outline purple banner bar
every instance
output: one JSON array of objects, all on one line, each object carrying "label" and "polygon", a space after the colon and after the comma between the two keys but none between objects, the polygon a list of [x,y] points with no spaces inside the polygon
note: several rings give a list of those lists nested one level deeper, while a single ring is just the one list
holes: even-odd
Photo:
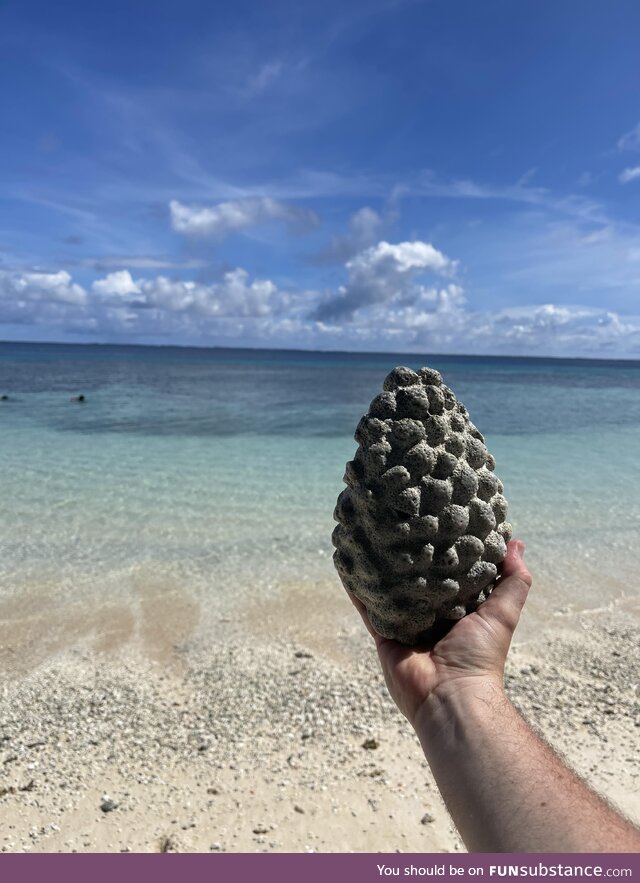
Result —
[{"label": "purple banner bar", "polygon": [[84,854],[0,855],[0,880],[24,883],[137,883],[148,880],[157,883],[210,883],[214,881],[238,881],[244,883],[340,883],[344,882],[377,883],[386,879],[425,880],[450,880],[530,878],[552,880],[566,877],[591,880],[601,878],[640,881],[640,855],[636,854],[500,854],[348,854],[184,854],[180,855],[114,854]]}]

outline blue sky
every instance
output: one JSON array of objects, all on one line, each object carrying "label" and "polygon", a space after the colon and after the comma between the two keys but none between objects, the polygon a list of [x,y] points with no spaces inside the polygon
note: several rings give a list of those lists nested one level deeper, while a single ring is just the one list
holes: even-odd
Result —
[{"label": "blue sky", "polygon": [[640,357],[640,7],[635,1],[429,0],[179,2],[21,2],[0,3],[0,95],[4,114],[0,150],[0,339],[101,341],[368,350]]}]

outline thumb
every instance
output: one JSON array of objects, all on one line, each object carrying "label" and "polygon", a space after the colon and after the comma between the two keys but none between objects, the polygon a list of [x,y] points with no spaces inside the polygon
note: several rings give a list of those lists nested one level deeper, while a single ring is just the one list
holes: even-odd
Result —
[{"label": "thumb", "polygon": [[523,560],[525,545],[521,540],[511,540],[508,545],[506,557],[503,562],[500,580],[485,603],[480,606],[477,612],[487,621],[492,620],[507,628],[511,634],[515,629],[519,621],[521,612],[527,598],[532,582],[532,577]]},{"label": "thumb", "polygon": [[377,647],[386,640],[387,640],[377,633],[371,624],[365,604],[352,593],[348,591],[347,593],[353,605],[359,613],[366,628],[373,638]]}]

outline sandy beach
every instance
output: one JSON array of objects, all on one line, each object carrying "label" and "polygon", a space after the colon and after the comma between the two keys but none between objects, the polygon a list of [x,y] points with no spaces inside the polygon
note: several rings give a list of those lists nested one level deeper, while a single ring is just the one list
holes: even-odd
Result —
[{"label": "sandy beach", "polygon": [[[25,619],[8,621],[4,610],[3,686],[0,713],[0,848],[4,851],[152,852],[455,851],[465,850],[440,798],[414,734],[388,698],[372,645],[357,617],[335,584],[290,588],[222,623],[210,642],[187,628],[179,616],[160,615],[142,636],[116,616],[107,624],[95,619],[92,630],[68,636],[68,646],[42,659],[29,650]],[[508,693],[527,718],[585,779],[637,821],[640,816],[640,710],[637,684],[638,608],[628,601],[602,611],[556,614],[545,630],[524,627],[510,654],[507,677]]]}]

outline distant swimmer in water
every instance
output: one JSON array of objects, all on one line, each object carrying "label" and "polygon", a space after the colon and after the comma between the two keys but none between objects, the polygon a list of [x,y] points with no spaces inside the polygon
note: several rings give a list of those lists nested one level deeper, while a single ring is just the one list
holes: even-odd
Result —
[{"label": "distant swimmer in water", "polygon": [[7,394],[4,394],[0,395],[0,401],[9,401],[9,397]]},{"label": "distant swimmer in water", "polygon": [[79,395],[70,397],[70,401],[73,402],[83,403],[86,401],[84,393]]}]

